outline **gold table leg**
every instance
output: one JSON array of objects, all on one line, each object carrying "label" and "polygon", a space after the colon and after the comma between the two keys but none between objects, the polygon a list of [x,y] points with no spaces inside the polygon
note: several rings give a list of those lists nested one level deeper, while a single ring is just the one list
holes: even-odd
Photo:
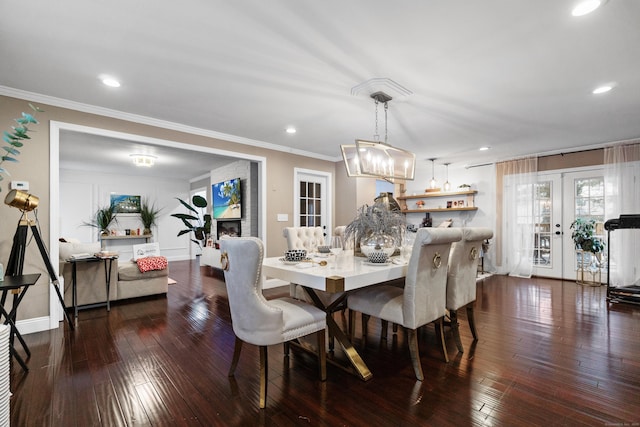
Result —
[{"label": "gold table leg", "polygon": [[347,336],[340,328],[332,315],[331,308],[341,303],[344,298],[346,298],[346,294],[331,304],[330,308],[326,308],[313,289],[308,288],[303,286],[305,291],[313,301],[314,305],[327,313],[326,320],[329,332],[338,342],[342,347],[353,368],[352,370],[346,369],[356,374],[365,381],[370,380],[373,376]]}]

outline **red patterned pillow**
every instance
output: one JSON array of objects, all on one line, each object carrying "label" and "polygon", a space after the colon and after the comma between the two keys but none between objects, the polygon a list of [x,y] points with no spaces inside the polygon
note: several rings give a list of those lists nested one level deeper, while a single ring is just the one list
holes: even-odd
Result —
[{"label": "red patterned pillow", "polygon": [[139,269],[142,274],[147,271],[156,270],[162,270],[167,268],[168,263],[166,257],[162,256],[152,256],[150,257],[140,258],[136,261]]}]

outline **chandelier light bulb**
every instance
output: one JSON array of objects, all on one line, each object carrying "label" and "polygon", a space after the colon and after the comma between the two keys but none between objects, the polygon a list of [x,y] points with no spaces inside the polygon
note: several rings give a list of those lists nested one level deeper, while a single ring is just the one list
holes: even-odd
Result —
[{"label": "chandelier light bulb", "polygon": [[435,162],[436,158],[430,158],[432,159],[428,159],[432,162],[432,177],[429,183],[429,186],[428,191],[432,192],[439,191],[437,180],[435,178]]},{"label": "chandelier light bulb", "polygon": [[450,163],[444,163],[444,164],[446,167],[446,181],[443,185],[443,189],[445,192],[449,192],[451,189],[451,184],[448,179],[448,167]]}]

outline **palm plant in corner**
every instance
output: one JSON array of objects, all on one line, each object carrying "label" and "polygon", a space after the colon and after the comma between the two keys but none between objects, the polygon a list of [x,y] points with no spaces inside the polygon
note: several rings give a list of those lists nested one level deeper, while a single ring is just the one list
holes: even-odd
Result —
[{"label": "palm plant in corner", "polygon": [[193,232],[195,239],[190,239],[200,247],[202,247],[202,241],[206,239],[211,232],[212,219],[210,214],[206,213],[207,201],[204,197],[195,194],[192,199],[193,206],[178,197],[177,200],[192,213],[176,213],[170,215],[181,220],[186,228],[178,232],[177,237],[189,233]]},{"label": "palm plant in corner", "polygon": [[[44,111],[38,107],[28,104],[33,111],[33,114],[22,112],[22,116],[13,120],[18,124],[15,126],[11,126],[11,131],[4,131],[2,140],[7,144],[3,148],[6,153],[0,157],[0,182],[4,179],[4,175],[10,176],[9,172],[1,166],[5,161],[10,162],[19,162],[16,158],[20,153],[19,149],[24,145],[23,141],[31,139],[27,134],[32,130],[28,128],[30,124],[38,124],[38,122],[35,118],[35,113]],[[3,190],[0,186],[0,192]]]}]

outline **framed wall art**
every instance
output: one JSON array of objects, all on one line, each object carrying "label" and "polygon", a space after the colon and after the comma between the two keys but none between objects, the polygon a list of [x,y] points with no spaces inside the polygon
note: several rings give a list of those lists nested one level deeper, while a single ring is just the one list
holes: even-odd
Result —
[{"label": "framed wall art", "polygon": [[110,202],[113,207],[114,205],[114,212],[117,214],[139,214],[141,211],[141,195],[130,195],[110,194]]}]

